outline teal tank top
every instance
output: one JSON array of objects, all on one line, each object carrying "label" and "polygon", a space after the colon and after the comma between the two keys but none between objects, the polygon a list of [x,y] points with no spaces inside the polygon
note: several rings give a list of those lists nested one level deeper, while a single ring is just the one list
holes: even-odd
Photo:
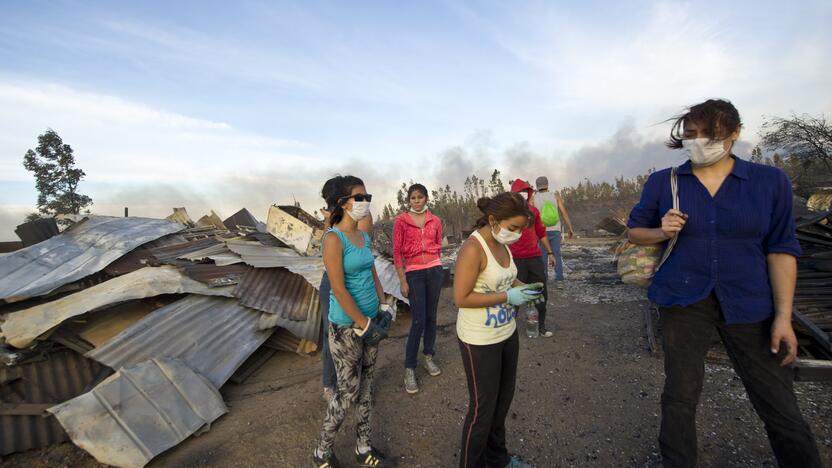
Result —
[{"label": "teal tank top", "polygon": [[[365,245],[361,248],[356,247],[337,227],[328,231],[337,235],[341,240],[343,247],[343,263],[345,287],[359,308],[366,317],[373,318],[378,314],[379,301],[376,293],[372,270],[374,263],[374,258],[371,250],[369,236],[362,231]],[[347,315],[335,297],[334,293],[330,292],[329,321],[337,325],[348,326],[353,325],[353,320]]]}]

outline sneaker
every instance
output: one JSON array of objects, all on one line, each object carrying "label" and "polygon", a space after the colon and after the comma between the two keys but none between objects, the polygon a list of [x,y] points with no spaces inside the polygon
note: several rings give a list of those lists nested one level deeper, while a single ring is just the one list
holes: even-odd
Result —
[{"label": "sneaker", "polygon": [[548,330],[547,330],[544,329],[539,331],[539,336],[548,338],[553,336],[553,332]]},{"label": "sneaker", "polygon": [[405,375],[404,379],[405,389],[409,394],[416,394],[419,390],[415,374],[415,369],[405,368]]},{"label": "sneaker", "polygon": [[428,372],[432,376],[438,376],[442,372],[440,368],[435,362],[432,355],[425,355],[425,367]]},{"label": "sneaker", "polygon": [[387,458],[385,455],[375,448],[371,447],[369,452],[361,454],[356,447],[355,454],[360,467],[379,468],[396,466],[396,462]]},{"label": "sneaker", "polygon": [[335,389],[331,387],[324,387],[322,398],[328,403],[334,399],[335,395]]},{"label": "sneaker", "polygon": [[340,468],[341,466],[333,452],[320,458],[314,450],[312,459],[314,468]]},{"label": "sneaker", "polygon": [[518,456],[514,455],[509,462],[504,468],[533,468],[531,464],[525,462]]}]

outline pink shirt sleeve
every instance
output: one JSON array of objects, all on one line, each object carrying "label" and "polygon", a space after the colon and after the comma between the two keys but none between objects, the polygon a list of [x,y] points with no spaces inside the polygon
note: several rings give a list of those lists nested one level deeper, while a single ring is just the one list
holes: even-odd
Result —
[{"label": "pink shirt sleeve", "polygon": [[397,217],[394,223],[393,232],[393,249],[394,265],[398,268],[403,266],[402,252],[404,241],[404,232],[406,227],[399,217]]}]

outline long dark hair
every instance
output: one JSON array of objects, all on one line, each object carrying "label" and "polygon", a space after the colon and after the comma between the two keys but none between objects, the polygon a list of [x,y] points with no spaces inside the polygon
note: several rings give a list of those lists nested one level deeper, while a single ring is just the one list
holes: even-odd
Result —
[{"label": "long dark hair", "polygon": [[344,197],[349,197],[354,187],[360,186],[364,186],[363,181],[355,176],[347,175],[345,176],[337,176],[330,179],[325,182],[322,189],[321,194],[327,205],[327,209],[330,213],[330,226],[334,226],[342,220],[345,214],[341,201]]},{"label": "long dark hair", "polygon": [[509,192],[505,192],[491,197],[486,197],[480,198],[477,202],[477,206],[483,214],[476,222],[474,228],[477,229],[488,225],[488,216],[494,216],[498,222],[516,216],[525,216],[527,220],[531,218],[532,214],[528,207],[526,200],[518,193]]},{"label": "long dark hair", "polygon": [[665,144],[670,148],[678,149],[683,147],[682,140],[684,126],[689,122],[697,123],[704,135],[712,140],[724,139],[728,137],[742,125],[739,113],[735,107],[730,101],[719,99],[711,99],[690,107],[686,112],[668,120],[676,120],[671,128],[670,137]]}]

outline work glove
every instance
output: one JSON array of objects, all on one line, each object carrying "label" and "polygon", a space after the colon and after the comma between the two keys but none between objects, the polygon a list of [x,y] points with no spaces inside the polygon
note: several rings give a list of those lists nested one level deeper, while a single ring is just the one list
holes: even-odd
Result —
[{"label": "work glove", "polygon": [[508,301],[511,305],[518,306],[527,303],[531,303],[535,304],[542,300],[543,283],[533,283],[531,284],[527,284],[511,288],[507,291]]},{"label": "work glove", "polygon": [[367,327],[363,329],[355,328],[354,331],[366,344],[371,346],[376,345],[383,339],[387,338],[388,333],[387,329],[381,327],[376,319],[368,319]]},{"label": "work glove", "polygon": [[378,315],[375,317],[378,321],[379,326],[385,330],[389,330],[391,324],[394,319],[392,314],[390,305],[386,304],[380,304],[378,311]]}]

